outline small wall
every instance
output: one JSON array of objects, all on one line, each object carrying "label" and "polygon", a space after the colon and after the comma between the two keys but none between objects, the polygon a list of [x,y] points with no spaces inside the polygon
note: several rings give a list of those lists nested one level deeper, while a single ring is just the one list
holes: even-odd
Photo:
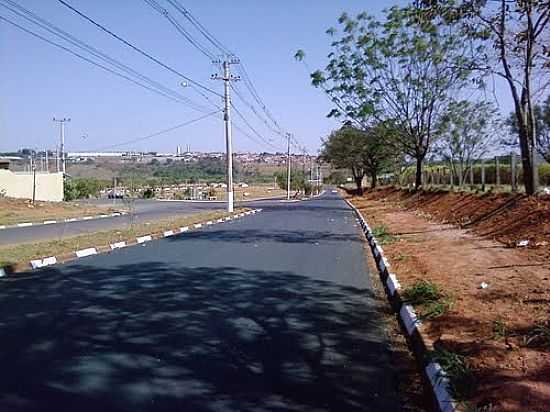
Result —
[{"label": "small wall", "polygon": [[[16,198],[32,199],[33,187],[33,173],[12,172],[8,170],[0,170],[0,192],[4,192],[5,196]],[[43,201],[63,201],[63,173],[42,173],[36,172],[36,192],[35,199]]]}]

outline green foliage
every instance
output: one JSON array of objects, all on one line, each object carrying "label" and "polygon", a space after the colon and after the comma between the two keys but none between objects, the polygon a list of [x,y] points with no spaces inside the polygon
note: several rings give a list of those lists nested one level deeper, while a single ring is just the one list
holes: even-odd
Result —
[{"label": "green foliage", "polygon": [[439,363],[449,378],[451,385],[451,391],[454,398],[458,400],[463,400],[473,393],[475,381],[473,371],[468,364],[466,357],[457,353],[448,351],[443,349],[437,349],[431,353],[431,358],[435,361]]},{"label": "green foliage", "polygon": [[342,185],[348,182],[345,173],[339,170],[335,170],[330,173],[330,174],[326,179],[326,183],[337,185]]},{"label": "green foliage", "polygon": [[[307,189],[311,194],[311,185],[306,180],[303,171],[295,170],[291,170],[291,180],[290,189],[295,192],[300,191],[304,191]],[[275,173],[277,184],[281,189],[286,190],[287,188],[287,177],[288,175],[286,171]]]},{"label": "green foliage", "polygon": [[379,225],[373,228],[373,234],[374,236],[381,245],[389,244],[394,242],[397,238],[390,233],[388,227],[385,225]]},{"label": "green foliage", "polygon": [[100,190],[109,187],[109,182],[91,178],[86,178],[70,179],[66,178],[64,182],[64,200],[68,201],[100,196],[99,195]]},{"label": "green foliage", "polygon": [[442,315],[448,311],[452,305],[452,300],[441,292],[437,285],[428,281],[421,280],[416,282],[410,287],[404,290],[403,295],[405,301],[414,306],[419,308],[419,317],[422,319],[434,319]]},{"label": "green foliage", "polygon": [[154,188],[147,188],[143,193],[143,198],[146,199],[150,199],[154,197],[155,195],[155,193]]}]

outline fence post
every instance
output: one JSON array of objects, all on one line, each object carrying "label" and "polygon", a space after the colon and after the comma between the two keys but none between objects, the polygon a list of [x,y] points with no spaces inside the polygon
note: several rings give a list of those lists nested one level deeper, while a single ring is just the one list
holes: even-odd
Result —
[{"label": "fence post", "polygon": [[512,192],[517,192],[517,185],[516,164],[516,157],[515,155],[512,151],[510,155],[511,173],[511,180]]},{"label": "fence post", "polygon": [[481,161],[481,189],[484,193],[485,189],[485,163],[483,159]]},{"label": "fence post", "polygon": [[500,167],[499,160],[498,156],[495,156],[495,174],[496,172],[495,186],[498,188],[500,185]]}]

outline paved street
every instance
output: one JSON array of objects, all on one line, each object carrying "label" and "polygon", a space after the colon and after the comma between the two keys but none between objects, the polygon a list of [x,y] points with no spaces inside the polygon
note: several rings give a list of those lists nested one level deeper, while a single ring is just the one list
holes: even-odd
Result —
[{"label": "paved street", "polygon": [[0,282],[0,335],[2,339],[0,386],[0,411],[251,411],[398,411],[395,379],[389,364],[389,355],[377,306],[381,304],[373,294],[366,270],[363,245],[353,213],[336,194],[329,193],[317,199],[294,203],[264,202],[263,212],[234,222],[215,225],[199,231],[83,259]]},{"label": "paved street", "polygon": [[[137,199],[132,203],[133,213],[121,216],[90,220],[24,227],[11,228],[0,230],[0,245],[7,245],[58,239],[117,228],[127,227],[132,223],[141,223],[184,216],[207,210],[224,210],[225,204],[221,202],[191,202],[183,201],[171,202]],[[104,199],[96,201],[85,201],[85,203],[102,207],[127,208],[127,204],[120,200],[113,201]],[[257,204],[263,204],[262,200],[258,202],[237,202],[236,207],[242,206],[246,207]]]}]

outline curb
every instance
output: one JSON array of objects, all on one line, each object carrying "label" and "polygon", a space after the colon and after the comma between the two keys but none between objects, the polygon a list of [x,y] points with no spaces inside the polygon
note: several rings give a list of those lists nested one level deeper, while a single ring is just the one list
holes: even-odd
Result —
[{"label": "curb", "polygon": [[114,250],[145,243],[151,241],[173,236],[177,236],[183,233],[190,232],[191,230],[239,219],[249,215],[259,213],[263,209],[255,209],[240,213],[236,213],[223,219],[211,220],[188,226],[184,226],[177,229],[168,230],[158,233],[154,233],[137,237],[130,240],[115,242],[115,243],[82,249],[56,256],[49,256],[32,260],[28,262],[18,262],[11,266],[0,267],[0,278],[8,276],[12,274],[38,269],[75,260],[81,258],[94,255],[108,253]]},{"label": "curb", "polygon": [[405,303],[400,293],[401,287],[396,275],[391,272],[390,264],[384,255],[384,251],[373,235],[371,229],[359,210],[349,201],[344,199],[357,216],[370,248],[389,302],[393,310],[398,316],[403,331],[409,342],[417,363],[421,369],[425,384],[428,388],[436,409],[441,412],[457,412],[456,403],[451,396],[449,379],[439,363],[430,360],[429,352],[431,347],[422,329],[422,324],[415,312],[413,307]]},{"label": "curb", "polygon": [[117,212],[90,216],[86,216],[74,218],[69,218],[57,220],[46,220],[42,222],[25,222],[9,225],[0,225],[0,230],[16,228],[35,226],[49,225],[51,224],[68,223],[80,221],[84,221],[115,217],[126,215],[129,213],[122,211],[121,212]]}]

